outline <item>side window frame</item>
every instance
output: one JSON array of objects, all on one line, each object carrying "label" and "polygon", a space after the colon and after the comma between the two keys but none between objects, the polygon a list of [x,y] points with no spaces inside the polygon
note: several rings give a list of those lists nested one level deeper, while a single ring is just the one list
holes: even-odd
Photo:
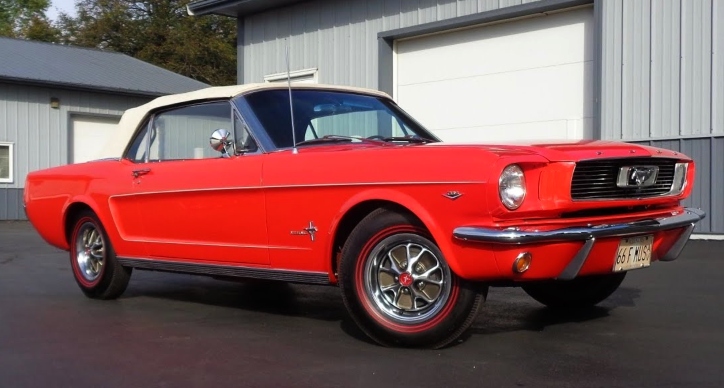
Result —
[{"label": "side window frame", "polygon": [[[152,112],[147,115],[131,137],[132,141],[129,142],[124,153],[123,159],[125,159],[135,164],[149,163],[150,143],[149,139],[150,133],[150,129],[156,114],[155,112]],[[144,156],[143,160],[138,160],[130,154],[133,150],[135,143],[140,139],[141,144],[145,144]]]},{"label": "side window frame", "polygon": [[[221,98],[219,99],[199,100],[189,101],[181,104],[165,106],[150,111],[134,133],[131,140],[127,146],[123,158],[137,164],[154,162],[150,159],[151,143],[152,139],[150,137],[152,129],[159,116],[167,112],[198,106],[220,103],[225,103],[229,105],[230,109],[230,124],[234,142],[236,142],[236,137],[235,120],[238,114],[241,122],[246,126],[247,131],[254,140],[257,145],[258,152],[262,151],[258,141],[254,136],[247,123],[239,112],[231,98]],[[138,141],[145,144],[144,156],[143,160],[137,160],[131,153],[133,145]],[[188,157],[183,159],[160,159],[155,162],[171,161],[192,160]],[[246,154],[256,154],[255,153],[244,153]]]},{"label": "side window frame", "polygon": [[246,99],[248,94],[242,94],[231,99],[232,106],[239,112],[239,115],[246,124],[248,130],[252,135],[256,141],[261,153],[267,153],[279,150],[275,145],[265,128],[256,116]]},{"label": "side window frame", "polygon": [[[232,121],[235,151],[235,156],[246,155],[254,155],[264,153],[264,150],[262,144],[251,129],[248,123],[235,104],[230,101],[231,109],[231,116]],[[237,130],[241,130],[246,131],[247,135],[252,139],[256,146],[256,150],[249,152],[241,152],[236,147],[239,137],[239,133],[237,133]],[[237,128],[236,124],[237,120],[241,123],[241,128]]]},{"label": "side window frame", "polygon": [[[229,99],[202,100],[198,100],[182,104],[164,107],[150,111],[133,134],[130,141],[125,150],[123,158],[133,163],[139,164],[146,163],[151,163],[150,156],[150,148],[151,144],[150,137],[151,129],[159,114],[169,111],[204,104],[218,102],[225,102],[229,104],[231,108],[230,118],[235,143],[237,138],[237,129],[235,123],[237,119],[241,122],[242,126],[255,143],[257,148],[252,152],[235,152],[235,156],[262,154],[268,152],[264,142],[256,132],[240,108],[236,105],[235,100],[239,97],[234,97]],[[130,155],[133,146],[138,140],[145,145],[144,156],[143,160],[137,160],[134,156]],[[142,135],[142,139],[138,138]]]}]

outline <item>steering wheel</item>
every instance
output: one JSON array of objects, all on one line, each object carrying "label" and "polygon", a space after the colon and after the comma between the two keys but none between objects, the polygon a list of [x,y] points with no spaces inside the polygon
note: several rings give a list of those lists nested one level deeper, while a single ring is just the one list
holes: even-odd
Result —
[{"label": "steering wheel", "polygon": [[380,135],[373,135],[366,138],[369,139],[375,139],[384,140],[385,137]]}]

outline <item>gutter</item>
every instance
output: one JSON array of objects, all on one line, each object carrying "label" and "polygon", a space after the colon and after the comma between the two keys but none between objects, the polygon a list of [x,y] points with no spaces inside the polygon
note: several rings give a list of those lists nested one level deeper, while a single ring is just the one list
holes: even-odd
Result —
[{"label": "gutter", "polygon": [[[188,14],[192,16],[197,16],[211,14],[218,10],[222,9],[230,5],[235,4],[241,4],[251,2],[255,0],[201,0],[189,3],[186,7]],[[228,15],[231,16],[237,16],[235,15]]]}]

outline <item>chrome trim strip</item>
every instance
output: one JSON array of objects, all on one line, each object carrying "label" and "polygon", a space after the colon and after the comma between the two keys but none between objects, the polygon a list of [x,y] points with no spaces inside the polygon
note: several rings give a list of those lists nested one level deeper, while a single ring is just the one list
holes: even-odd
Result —
[{"label": "chrome trim strip", "polygon": [[172,240],[170,239],[162,240],[142,239],[136,238],[124,238],[125,241],[143,243],[166,244],[189,245],[216,247],[236,248],[253,249],[270,249],[293,250],[308,250],[311,248],[303,248],[291,246],[258,245],[252,244],[239,244],[223,243],[199,241],[192,241]]},{"label": "chrome trim strip", "polygon": [[488,183],[484,181],[426,181],[416,182],[365,182],[343,183],[317,184],[279,185],[270,185],[227,187],[218,187],[195,189],[169,190],[168,191],[138,192],[112,195],[107,198],[114,198],[145,195],[178,193],[193,192],[221,191],[240,190],[256,190],[275,189],[298,188],[330,187],[351,186],[383,186],[387,185],[391,186],[398,185],[458,185],[481,184]]},{"label": "chrome trim strip", "polygon": [[699,209],[691,208],[686,208],[683,212],[666,217],[654,218],[618,224],[608,224],[586,227],[577,227],[565,228],[548,231],[524,231],[513,229],[498,229],[479,227],[459,227],[454,229],[453,233],[454,237],[460,240],[482,242],[508,244],[518,244],[542,242],[581,241],[593,238],[614,237],[643,234],[682,227],[698,222],[706,216],[705,212]]},{"label": "chrome trim strip", "polygon": [[124,266],[157,271],[215,276],[225,276],[239,278],[250,278],[283,281],[293,283],[316,284],[330,284],[329,275],[323,272],[314,272],[270,269],[266,268],[237,266],[233,265],[206,264],[193,262],[184,262],[150,259],[129,258],[125,257],[117,257],[119,263]]}]

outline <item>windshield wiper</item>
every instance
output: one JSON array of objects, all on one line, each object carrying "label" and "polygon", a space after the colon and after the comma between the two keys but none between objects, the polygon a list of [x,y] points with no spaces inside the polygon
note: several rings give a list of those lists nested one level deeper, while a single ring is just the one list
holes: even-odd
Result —
[{"label": "windshield wiper", "polygon": [[404,141],[412,143],[426,143],[430,142],[430,140],[425,138],[409,136],[400,136],[394,137],[386,137],[382,138],[382,140],[387,141]]},{"label": "windshield wiper", "polygon": [[333,135],[325,135],[325,136],[318,138],[306,140],[296,143],[297,146],[301,145],[305,145],[323,143],[330,143],[353,142],[372,142],[364,138],[355,137],[351,136]]},{"label": "windshield wiper", "polygon": [[426,143],[431,142],[431,140],[419,137],[407,136],[387,137],[375,136],[368,138],[352,136],[336,135],[326,135],[321,137],[302,141],[297,143],[296,146],[326,143],[335,143],[358,142],[375,143],[379,144],[379,142],[391,142],[402,141],[412,143]]}]

